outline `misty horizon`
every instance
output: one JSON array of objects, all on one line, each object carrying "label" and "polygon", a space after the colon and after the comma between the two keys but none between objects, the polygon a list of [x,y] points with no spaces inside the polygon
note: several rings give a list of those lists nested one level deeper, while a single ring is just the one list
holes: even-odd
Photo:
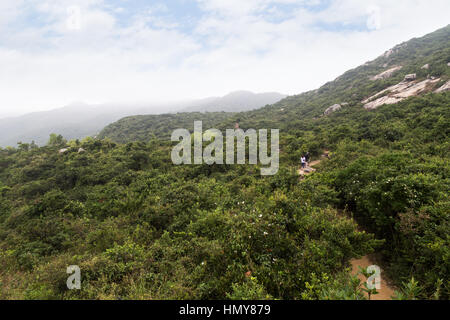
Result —
[{"label": "misty horizon", "polygon": [[142,102],[124,103],[88,104],[81,102],[76,102],[63,107],[44,111],[28,113],[16,116],[0,117],[0,126],[2,134],[0,134],[0,147],[13,146],[20,142],[33,142],[42,145],[46,143],[50,134],[57,132],[67,138],[74,139],[97,135],[103,127],[122,118],[137,115],[151,115],[186,112],[233,112],[248,111],[260,108],[266,105],[275,103],[283,99],[286,95],[271,92],[257,94],[243,90],[230,93],[221,97],[211,97],[195,100],[159,103],[148,103]]},{"label": "misty horizon", "polygon": [[71,102],[69,104],[61,106],[35,110],[30,112],[16,112],[12,111],[5,113],[0,109],[0,119],[15,118],[25,116],[29,114],[35,114],[55,111],[70,108],[74,108],[83,107],[97,109],[119,109],[124,110],[128,109],[132,110],[136,110],[136,108],[141,108],[150,113],[154,112],[156,114],[178,112],[183,112],[184,109],[197,106],[199,102],[204,103],[229,96],[234,94],[245,93],[254,95],[273,94],[278,94],[287,98],[287,94],[276,92],[254,92],[246,90],[236,90],[220,96],[209,96],[192,99],[169,100],[165,101],[112,101],[101,103],[91,103],[79,100]]}]

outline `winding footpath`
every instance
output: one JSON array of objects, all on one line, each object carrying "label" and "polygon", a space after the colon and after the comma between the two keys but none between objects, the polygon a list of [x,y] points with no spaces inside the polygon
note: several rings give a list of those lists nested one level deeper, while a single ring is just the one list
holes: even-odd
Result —
[{"label": "winding footpath", "polygon": [[[394,288],[389,284],[390,280],[386,278],[383,274],[384,274],[383,270],[380,266],[381,270],[381,278],[380,289],[377,290],[378,294],[372,295],[370,300],[393,300],[391,298],[394,294]],[[351,275],[357,275],[360,267],[364,269],[372,265],[377,265],[376,260],[373,255],[367,255],[359,259],[353,259],[350,261],[352,268]],[[366,281],[365,277],[359,273],[358,278],[362,281],[360,282]]]},{"label": "winding footpath", "polygon": [[[352,268],[351,275],[357,275],[361,282],[366,281],[365,275],[358,274],[360,267],[364,269],[372,265],[379,265],[376,261],[377,254],[373,254],[367,255],[359,259],[353,259],[350,261]],[[381,288],[377,290],[379,294],[372,295],[370,300],[392,300],[392,296],[394,295],[395,288],[390,285],[391,280],[384,276],[384,271],[380,266],[381,270]],[[304,179],[306,175],[309,175],[317,170],[313,167],[320,164],[322,160],[321,159],[310,162],[305,168],[300,168],[298,172],[300,179]],[[326,158],[329,153],[326,149],[321,157]]]}]

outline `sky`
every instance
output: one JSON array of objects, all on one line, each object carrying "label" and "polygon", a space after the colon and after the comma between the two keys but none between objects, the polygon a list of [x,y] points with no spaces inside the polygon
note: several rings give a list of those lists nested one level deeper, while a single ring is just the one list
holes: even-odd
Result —
[{"label": "sky", "polygon": [[164,102],[224,95],[234,90],[249,90],[255,92],[278,92],[291,95],[314,89],[337,77],[346,71],[373,59],[398,43],[432,32],[449,24],[450,0],[309,0],[80,0],[0,0],[0,116],[12,115],[57,108],[79,101],[91,104],[115,102]]}]

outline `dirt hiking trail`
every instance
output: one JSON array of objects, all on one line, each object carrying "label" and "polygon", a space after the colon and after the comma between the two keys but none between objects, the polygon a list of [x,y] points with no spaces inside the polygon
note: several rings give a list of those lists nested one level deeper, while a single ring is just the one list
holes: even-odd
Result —
[{"label": "dirt hiking trail", "polygon": [[[371,296],[371,300],[391,300],[395,289],[388,283],[392,282],[384,275],[383,269],[381,269],[381,288],[379,289],[377,294]],[[354,275],[358,274],[359,270],[359,267],[366,269],[368,267],[372,265],[380,265],[375,262],[379,259],[376,259],[376,254],[370,254],[372,255],[367,255],[359,259],[353,259],[350,261],[352,268],[351,274]],[[298,172],[300,179],[304,179],[306,175],[309,175],[317,170],[313,167],[320,164],[322,160],[329,158],[329,151],[325,149],[320,159],[311,162],[307,164],[306,168],[300,168]],[[359,274],[358,277],[362,282],[366,281],[364,275]],[[368,297],[367,293],[366,295],[367,299]]]},{"label": "dirt hiking trail", "polygon": [[[381,271],[381,280],[380,289],[377,289],[378,294],[372,295],[370,300],[393,300],[391,298],[394,294],[394,288],[388,284],[390,280],[384,276],[383,268]],[[364,268],[364,269],[372,265],[378,265],[372,255],[367,255],[359,259],[353,259],[350,261],[352,268],[351,274],[355,275],[359,272],[359,267]],[[357,276],[362,282],[366,281],[366,278],[361,274]],[[367,294],[364,295],[368,298]]]}]

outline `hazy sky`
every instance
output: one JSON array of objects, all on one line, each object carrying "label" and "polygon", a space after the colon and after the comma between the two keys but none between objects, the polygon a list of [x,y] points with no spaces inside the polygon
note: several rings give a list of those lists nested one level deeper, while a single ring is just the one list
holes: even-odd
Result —
[{"label": "hazy sky", "polygon": [[400,42],[429,33],[450,23],[450,0],[310,0],[173,0],[159,1],[135,0],[0,0],[0,116],[60,107],[75,101],[84,101],[88,103],[177,100],[222,95],[234,90],[243,89],[256,92],[275,91],[288,94],[296,94],[319,86],[348,70],[376,57]]}]

